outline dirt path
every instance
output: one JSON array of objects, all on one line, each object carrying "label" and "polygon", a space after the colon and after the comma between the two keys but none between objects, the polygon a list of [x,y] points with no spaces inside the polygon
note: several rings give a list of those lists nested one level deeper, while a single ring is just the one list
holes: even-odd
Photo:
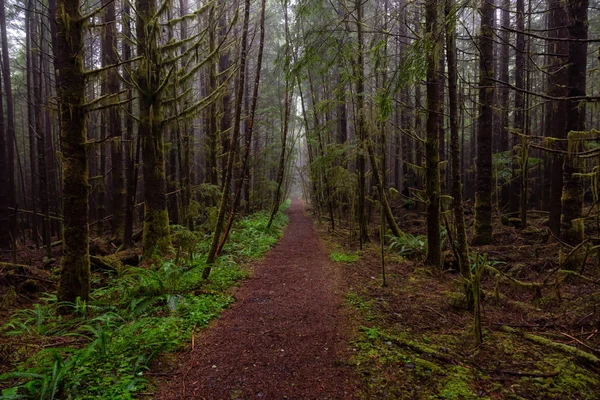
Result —
[{"label": "dirt path", "polygon": [[347,358],[348,318],[341,307],[342,295],[336,268],[329,260],[317,236],[310,219],[303,214],[303,203],[295,199],[288,213],[290,222],[282,239],[254,269],[253,277],[236,292],[237,303],[196,340],[195,351],[191,352],[174,379],[164,385],[158,398],[163,399],[334,399],[353,399],[355,390],[352,368],[343,362]]}]

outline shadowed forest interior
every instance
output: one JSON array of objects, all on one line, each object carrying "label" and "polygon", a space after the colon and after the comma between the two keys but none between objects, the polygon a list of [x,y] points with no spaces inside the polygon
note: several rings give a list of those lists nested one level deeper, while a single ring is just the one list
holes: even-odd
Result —
[{"label": "shadowed forest interior", "polygon": [[[0,0],[0,399],[242,398],[596,399],[600,389],[600,0]],[[256,299],[274,316],[273,329],[256,325],[257,332],[278,332],[270,344],[288,349],[284,361],[265,360],[257,376],[235,369],[242,362],[215,344],[210,360],[198,354],[220,335],[233,338],[246,313],[258,312],[247,300]],[[303,376],[300,354],[312,354],[323,381]],[[318,329],[333,322],[317,312],[322,306],[335,315],[335,336]],[[313,325],[295,336],[291,324],[309,315]],[[212,371],[193,379],[187,375],[203,363]],[[241,339],[241,348],[259,349],[249,334]],[[304,296],[273,289],[285,283]],[[297,288],[285,268],[297,269]],[[230,375],[220,374],[219,365],[231,365]],[[279,306],[298,301],[294,311]],[[290,373],[275,375],[276,366]]]}]

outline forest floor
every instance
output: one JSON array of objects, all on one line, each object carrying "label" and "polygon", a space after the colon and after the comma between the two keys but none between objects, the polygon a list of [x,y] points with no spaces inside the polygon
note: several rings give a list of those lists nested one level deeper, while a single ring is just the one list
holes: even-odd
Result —
[{"label": "forest floor", "polygon": [[[346,300],[358,315],[350,345],[353,355],[350,360],[360,378],[358,398],[370,399],[597,399],[600,392],[600,270],[590,259],[580,271],[588,278],[558,279],[558,243],[548,234],[543,217],[532,218],[529,227],[521,230],[496,224],[493,245],[470,248],[474,253],[485,254],[484,262],[500,271],[500,275],[486,273],[481,278],[483,343],[476,346],[473,333],[473,314],[466,309],[461,278],[453,266],[453,257],[445,238],[445,260],[443,269],[433,269],[422,264],[426,249],[423,216],[414,210],[397,210],[401,227],[408,234],[402,239],[386,237],[385,254],[386,286],[382,285],[381,250],[377,223],[371,226],[373,242],[360,249],[352,232],[338,225],[335,231],[330,230],[327,223],[317,224],[317,230],[332,258],[340,264],[347,289]],[[545,283],[539,288],[514,285],[508,276],[530,284]],[[585,353],[572,353],[574,349]]]},{"label": "forest floor", "polygon": [[[572,278],[553,286],[551,276],[556,275],[558,243],[549,238],[541,217],[524,230],[498,225],[493,245],[471,249],[488,257],[485,262],[506,274],[526,282],[549,282],[548,286],[540,289],[511,286],[497,276],[486,275],[482,278],[484,342],[476,346],[473,336],[472,312],[465,310],[462,283],[452,265],[452,253],[446,251],[444,270],[423,267],[422,258],[426,251],[421,215],[413,211],[406,212],[401,219],[402,227],[409,234],[394,246],[385,248],[387,286],[382,286],[379,236],[374,234],[373,241],[360,250],[352,232],[339,226],[333,231],[305,216],[302,203],[295,201],[289,211],[290,223],[283,238],[254,269],[252,277],[235,294],[237,302],[206,330],[199,334],[188,352],[163,360],[159,369],[168,379],[158,383],[161,399],[197,398],[214,399],[595,399],[600,391],[599,361],[600,293],[595,282]],[[585,274],[593,280],[598,278],[598,269],[589,264]],[[574,348],[585,353],[570,353]]]},{"label": "forest floor", "polygon": [[288,213],[290,221],[283,238],[253,269],[252,277],[235,292],[236,303],[222,317],[195,338],[194,344],[187,353],[179,354],[177,372],[161,385],[160,399],[342,399],[355,399],[357,378],[348,362],[350,357],[348,344],[351,332],[351,316],[345,311],[344,300],[345,290],[339,267],[330,261],[309,217],[305,216],[303,202],[294,199]]},{"label": "forest floor", "polygon": [[[275,230],[264,230],[268,216],[263,213],[240,221],[239,231],[208,282],[200,279],[209,236],[194,233],[198,255],[189,262],[165,261],[158,271],[126,266],[116,271],[95,271],[95,291],[89,308],[68,321],[55,316],[55,301],[43,291],[52,291],[58,270],[44,266],[43,256],[26,250],[19,257],[19,261],[33,266],[9,273],[0,271],[0,284],[11,290],[0,292],[0,323],[8,321],[0,335],[0,375],[16,368],[25,373],[0,383],[1,394],[13,393],[32,393],[27,398],[63,398],[66,392],[77,398],[244,399],[597,399],[600,387],[600,267],[592,251],[575,276],[564,279],[558,260],[559,243],[548,232],[543,214],[534,214],[525,230],[495,223],[493,245],[471,248],[472,253],[485,254],[484,263],[498,272],[481,276],[483,344],[474,344],[472,312],[465,309],[463,282],[455,269],[448,236],[444,233],[444,267],[438,270],[422,265],[427,248],[422,213],[398,208],[395,213],[406,236],[399,238],[386,237],[384,247],[387,286],[383,286],[378,216],[372,215],[371,242],[360,250],[355,233],[338,222],[335,231],[305,215],[304,204],[296,199],[288,212],[289,222],[284,235],[270,252],[287,220],[282,214]],[[45,397],[39,395],[40,384],[51,378],[60,387]],[[113,339],[101,346],[91,331]],[[591,224],[585,231],[599,233]],[[247,278],[246,265],[253,271]]]}]

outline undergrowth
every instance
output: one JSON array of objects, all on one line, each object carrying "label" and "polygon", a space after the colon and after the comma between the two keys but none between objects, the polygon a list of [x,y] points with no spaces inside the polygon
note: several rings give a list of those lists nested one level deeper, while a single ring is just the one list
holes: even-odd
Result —
[{"label": "undergrowth", "polygon": [[351,252],[350,253],[346,253],[338,251],[335,251],[330,254],[330,259],[336,262],[345,263],[353,263],[359,260],[359,255]]},{"label": "undergrowth", "polygon": [[[180,248],[174,260],[167,260],[149,269],[138,267],[121,268],[110,276],[94,280],[108,282],[105,286],[97,287],[92,291],[90,301],[71,304],[76,313],[67,317],[56,314],[58,304],[54,295],[47,295],[31,309],[16,311],[0,331],[9,341],[14,337],[13,371],[0,376],[1,399],[90,399],[94,398],[129,399],[149,385],[145,375],[152,360],[160,353],[176,351],[182,348],[194,331],[205,326],[233,301],[227,290],[248,274],[239,264],[260,257],[279,239],[288,217],[281,213],[277,215],[270,230],[264,229],[269,218],[265,212],[259,212],[238,222],[212,271],[210,280],[206,281],[201,278],[211,236],[188,231],[181,227],[174,227],[173,232],[180,240]],[[290,207],[288,201],[282,208]]]}]

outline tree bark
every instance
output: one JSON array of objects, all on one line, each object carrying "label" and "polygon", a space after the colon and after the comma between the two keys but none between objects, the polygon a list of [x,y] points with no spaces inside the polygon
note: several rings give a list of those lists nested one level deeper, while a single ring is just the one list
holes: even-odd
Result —
[{"label": "tree bark", "polygon": [[426,264],[438,268],[441,264],[440,208],[440,193],[441,189],[439,163],[439,141],[441,117],[440,88],[442,84],[439,71],[439,60],[442,55],[441,33],[439,27],[439,14],[440,2],[436,0],[428,0],[426,14],[426,38],[431,41],[427,62],[427,130],[425,142],[426,174],[426,183],[425,196],[427,200],[427,230],[428,248]]},{"label": "tree bark", "polygon": [[[284,178],[287,141],[289,127],[289,123],[291,111],[291,102],[293,95],[294,82],[291,78],[286,76],[285,81],[285,93],[284,108],[283,125],[281,149],[279,160],[279,164],[276,177],[277,187],[274,196],[273,203],[271,207],[270,216],[266,227],[269,229],[273,221],[274,217],[279,209],[283,182]],[[285,67],[289,67],[291,56],[290,52],[291,42],[289,34],[287,0],[284,0],[283,4],[284,10],[285,48]]]},{"label": "tree bark", "polygon": [[[524,0],[516,0],[516,32],[515,71],[515,88],[516,86],[514,105],[515,110],[514,117],[514,128],[520,133],[524,133],[525,126],[524,113],[524,94],[521,90],[525,90],[525,60],[526,54],[525,37],[523,33],[525,31],[524,12]],[[519,211],[521,187],[518,170],[518,165],[514,160],[517,156],[513,150],[513,155],[511,183],[509,209],[511,213],[515,214]],[[512,142],[513,149],[518,144],[518,137],[514,134]]]},{"label": "tree bark", "polygon": [[61,146],[63,165],[63,200],[64,204],[63,221],[64,227],[61,266],[61,274],[57,291],[58,302],[74,302],[78,298],[85,301],[89,299],[90,283],[89,236],[88,219],[88,171],[85,124],[86,115],[85,108],[85,77],[83,71],[83,58],[81,52],[83,45],[82,23],[79,0],[57,0],[56,17],[57,27],[55,56],[55,65],[57,72],[57,84],[61,138]]},{"label": "tree bark", "polygon": [[[254,123],[254,118],[257,105],[261,71],[264,46],[264,27],[266,4],[266,0],[261,0],[260,35],[255,78],[252,98],[252,102],[248,117],[246,128],[245,147],[244,153],[238,177],[245,177],[248,170],[248,163],[252,142]],[[224,231],[223,236],[219,243],[216,253],[218,257],[227,239],[233,223],[239,203],[243,184],[241,178],[236,189],[235,197],[232,203],[227,224]],[[245,187],[249,187],[249,182],[246,182]]]},{"label": "tree bark", "polygon": [[[547,95],[558,97],[568,97],[568,68],[567,64],[569,52],[569,43],[564,41],[548,40],[547,44],[550,55],[547,79]],[[549,210],[549,226],[553,234],[560,238],[561,201],[563,186],[563,168],[564,158],[561,153],[550,154],[551,162],[551,168]],[[567,101],[557,100],[548,104],[547,122],[548,130],[547,134],[554,138],[565,139],[567,134],[566,120],[567,116]],[[562,0],[551,0],[547,3],[550,10],[548,25],[548,37],[565,39],[569,37],[568,27],[568,17]],[[566,150],[564,143],[558,142],[552,142],[551,149]]]},{"label": "tree bark", "polygon": [[[119,243],[123,240],[125,220],[125,197],[126,195],[123,162],[123,148],[121,122],[121,115],[117,106],[113,106],[108,111],[108,135],[111,139],[111,149],[112,205],[111,210],[112,214],[111,225],[111,231],[113,240]],[[105,25],[105,32],[103,40],[103,51],[106,65],[113,65],[119,62],[117,51],[117,37],[116,14],[115,2],[112,0],[102,0],[105,7],[104,21]],[[107,90],[108,94],[114,94],[118,93],[120,89],[118,72],[117,68],[112,68],[107,71]]]},{"label": "tree bark", "polygon": [[[132,238],[133,234],[135,199],[136,199],[139,157],[140,150],[139,137],[136,139],[137,144],[134,148],[134,122],[132,117],[133,111],[132,98],[133,96],[131,88],[127,90],[127,99],[129,100],[126,106],[125,134],[126,142],[126,150],[125,155],[127,172],[126,187],[125,210],[123,233],[123,248],[128,248],[132,246],[133,242]],[[128,1],[124,1],[122,11],[122,25],[125,38],[122,42],[122,47],[123,59],[127,60],[131,59],[131,47],[128,38],[131,38],[130,6]]]},{"label": "tree bark", "polygon": [[[509,149],[509,133],[508,129],[509,115],[509,88],[506,86],[500,86],[498,89],[498,101],[499,105],[498,152],[507,152]],[[501,29],[499,36],[502,42],[499,52],[499,79],[505,82],[509,82],[509,66],[510,56],[509,52],[510,42],[510,32],[505,29]],[[501,26],[510,27],[510,0],[502,0],[501,21]],[[510,198],[510,184],[505,182],[500,190],[500,208],[503,209],[509,204]]]},{"label": "tree bark", "polygon": [[494,91],[493,34],[493,23],[495,10],[493,0],[481,0],[480,6],[481,22],[481,29],[478,46],[480,51],[479,64],[479,113],[477,139],[477,164],[475,214],[475,236],[473,240],[473,245],[482,245],[489,244],[492,238],[492,148],[493,114]]},{"label": "tree bark", "polygon": [[363,2],[360,0],[355,0],[356,17],[357,39],[358,45],[357,54],[357,58],[355,62],[356,90],[357,103],[356,110],[358,114],[357,121],[358,141],[357,158],[358,180],[358,216],[360,248],[369,241],[367,217],[365,203],[366,199],[365,154],[366,128],[364,98],[365,94],[364,81],[364,55],[363,32]]},{"label": "tree bark", "polygon": [[[446,52],[448,71],[449,103],[450,119],[450,133],[452,188],[451,190],[453,198],[454,219],[456,232],[456,254],[460,272],[463,277],[466,281],[471,281],[471,271],[468,253],[469,253],[464,213],[462,193],[461,158],[461,148],[459,134],[458,92],[457,87],[458,74],[457,65],[456,32],[454,25],[451,20],[453,10],[455,6],[454,0],[445,0],[445,8],[446,26],[451,26],[446,33]],[[467,300],[467,306],[470,310],[473,306],[473,293],[468,284],[465,287],[465,293]]]},{"label": "tree bark", "polygon": [[[6,105],[5,132],[4,136],[6,153],[6,168],[3,173],[7,177],[6,184],[6,194],[8,207],[15,207],[16,203],[15,164],[15,136],[14,105],[10,72],[10,58],[9,56],[6,17],[5,10],[5,0],[0,0],[0,30],[2,53],[2,76],[3,80]],[[10,232],[8,237],[16,234],[16,215],[9,219],[9,226]],[[16,239],[14,236],[12,239],[13,244]]]},{"label": "tree bark", "polygon": [[138,62],[137,82],[140,113],[138,125],[138,134],[141,140],[143,162],[144,190],[145,199],[143,241],[143,258],[148,259],[168,253],[171,244],[166,193],[166,179],[164,151],[163,117],[161,99],[161,79],[165,78],[163,74],[158,46],[158,35],[160,31],[156,14],[156,4],[154,0],[136,0],[136,6],[137,16],[136,25],[138,56],[143,58]]},{"label": "tree bark", "polygon": [[239,139],[241,122],[241,113],[243,101],[243,96],[246,71],[247,46],[250,6],[250,0],[246,0],[244,8],[244,17],[241,44],[240,57],[239,76],[235,101],[235,112],[233,130],[231,137],[230,146],[225,173],[225,178],[219,206],[219,211],[210,249],[206,261],[207,265],[203,271],[202,277],[206,279],[209,277],[212,267],[216,259],[219,244],[229,197],[229,190],[232,180],[234,165],[234,161],[236,157],[235,151],[236,145]]},{"label": "tree bark", "polygon": [[[567,130],[572,151],[564,158],[563,173],[561,235],[562,241],[569,246],[576,246],[583,241],[584,231],[584,220],[582,215],[583,201],[583,185],[582,178],[578,175],[583,172],[583,161],[576,158],[573,154],[580,144],[577,138],[577,132],[585,131],[585,104],[581,100],[569,99],[567,103]],[[568,79],[569,97],[585,96],[586,92],[587,53],[588,13],[588,0],[568,0],[567,6],[569,21],[568,30],[570,39],[575,40],[569,43]],[[561,261],[565,269],[573,269],[581,265],[586,250],[582,249],[567,259],[566,255],[570,253],[570,248],[563,245],[560,252]]]}]

